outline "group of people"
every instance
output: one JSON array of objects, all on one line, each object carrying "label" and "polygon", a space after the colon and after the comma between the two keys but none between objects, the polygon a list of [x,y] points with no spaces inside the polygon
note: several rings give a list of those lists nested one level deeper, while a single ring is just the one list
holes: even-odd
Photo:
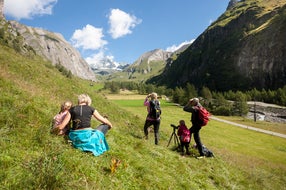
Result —
[{"label": "group of people", "polygon": [[[71,101],[64,102],[61,106],[60,111],[54,118],[51,132],[58,135],[68,135],[74,147],[86,152],[91,152],[93,155],[98,156],[109,150],[109,147],[105,137],[106,133],[112,128],[111,122],[105,117],[100,114],[95,108],[91,106],[91,98],[86,94],[82,94],[78,96],[78,104],[73,106]],[[184,106],[183,110],[192,113],[191,119],[192,127],[188,129],[184,120],[179,120],[178,135],[180,138],[180,144],[181,152],[184,153],[184,149],[186,150],[186,154],[190,154],[189,147],[191,136],[193,134],[200,156],[204,156],[203,147],[200,138],[199,132],[201,127],[198,121],[198,111],[194,108],[202,106],[201,105],[198,98],[193,98]],[[144,130],[145,139],[148,139],[149,127],[154,126],[155,145],[159,145],[159,131],[161,119],[160,115],[162,113],[157,93],[154,92],[147,95],[144,101],[144,104],[147,108],[148,113],[145,122],[143,130]],[[93,116],[97,120],[102,123],[94,130],[91,126],[91,120]],[[189,132],[189,135],[184,135],[186,131]]]},{"label": "group of people", "polygon": [[[192,127],[189,130],[187,127],[184,120],[179,120],[178,130],[177,134],[178,134],[180,141],[180,150],[182,154],[184,154],[184,150],[186,150],[186,154],[190,155],[189,146],[191,140],[192,134],[193,134],[196,145],[196,147],[198,150],[200,155],[196,158],[202,158],[206,155],[205,154],[203,150],[204,147],[201,141],[199,132],[200,132],[202,126],[201,125],[199,121],[199,115],[197,107],[203,107],[200,103],[198,98],[193,98],[188,101],[188,102],[183,108],[184,111],[192,113],[191,118]],[[153,92],[146,97],[144,101],[144,105],[147,106],[147,112],[148,112],[144,126],[144,130],[145,138],[148,139],[148,128],[153,125],[154,128],[155,144],[158,145],[159,139],[159,134],[160,122],[161,118],[159,117],[155,118],[151,116],[152,104],[156,104],[160,105],[157,94]],[[188,133],[187,135],[184,133]]]},{"label": "group of people", "polygon": [[[90,97],[86,94],[82,94],[78,96],[78,104],[73,107],[71,101],[64,102],[61,106],[60,112],[54,117],[54,121],[51,132],[58,135],[67,135],[71,141],[73,146],[83,151],[93,153],[93,155],[98,156],[107,151],[109,147],[105,137],[106,133],[112,128],[112,124],[107,118],[102,116],[96,109],[91,106],[92,101]],[[91,128],[91,118],[93,117],[102,123],[95,129]]]}]

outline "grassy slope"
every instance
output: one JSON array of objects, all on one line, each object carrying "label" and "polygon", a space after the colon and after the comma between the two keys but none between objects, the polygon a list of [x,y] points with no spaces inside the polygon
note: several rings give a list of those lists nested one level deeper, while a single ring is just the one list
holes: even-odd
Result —
[{"label": "grassy slope", "polygon": [[234,19],[236,19],[240,14],[244,12],[248,9],[254,9],[260,7],[260,14],[257,15],[257,17],[260,17],[271,12],[272,11],[277,8],[279,8],[285,5],[285,1],[273,0],[268,1],[262,0],[249,0],[245,1],[240,1],[236,6],[236,8],[229,10],[227,10],[221,18],[214,22],[217,24],[213,24],[211,27],[216,26],[214,25],[224,26]]},{"label": "grassy slope", "polygon": [[[162,100],[163,113],[161,128],[161,140],[159,146],[155,146],[151,135],[149,142],[142,139],[142,129],[146,112],[141,100],[131,100],[127,101],[117,100],[110,102],[97,93],[97,85],[91,86],[89,81],[84,81],[76,78],[70,79],[63,76],[51,65],[37,58],[31,60],[18,55],[11,50],[1,46],[0,51],[0,145],[0,185],[2,189],[283,189],[286,181],[286,144],[284,139],[242,129],[213,121],[201,132],[202,139],[206,146],[212,149],[216,155],[215,159],[198,160],[192,157],[182,157],[170,147],[166,147],[172,130],[169,123],[176,123],[180,119],[188,120],[190,114],[183,112],[180,108]],[[106,136],[112,150],[99,157],[94,157],[88,154],[75,150],[61,137],[49,135],[49,127],[52,116],[58,111],[59,105],[63,100],[70,99],[76,103],[76,94],[87,93],[93,98],[93,104],[103,115],[108,115],[115,127]],[[112,158],[120,159],[121,163],[112,174],[110,165]],[[93,121],[94,126],[99,123]],[[194,155],[198,153],[193,150]]]}]

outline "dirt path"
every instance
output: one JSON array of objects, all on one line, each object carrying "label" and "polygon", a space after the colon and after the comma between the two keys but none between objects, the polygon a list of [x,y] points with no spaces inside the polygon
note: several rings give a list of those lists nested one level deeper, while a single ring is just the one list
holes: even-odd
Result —
[{"label": "dirt path", "polygon": [[270,131],[257,128],[252,127],[250,126],[244,125],[229,121],[217,118],[218,117],[211,116],[211,119],[216,120],[218,121],[227,123],[233,125],[244,128],[260,132],[275,136],[282,137],[282,138],[286,138],[286,135],[283,134]]}]

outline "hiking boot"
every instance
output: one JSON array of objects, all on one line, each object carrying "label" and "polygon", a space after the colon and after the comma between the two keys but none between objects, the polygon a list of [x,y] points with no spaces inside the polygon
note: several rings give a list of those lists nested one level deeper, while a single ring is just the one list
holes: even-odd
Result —
[{"label": "hiking boot", "polygon": [[159,141],[156,137],[155,140],[155,145],[158,145]]}]

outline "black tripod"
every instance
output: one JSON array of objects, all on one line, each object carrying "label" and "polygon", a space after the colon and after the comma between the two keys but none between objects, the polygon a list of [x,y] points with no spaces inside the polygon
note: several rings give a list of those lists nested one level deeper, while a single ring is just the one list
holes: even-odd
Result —
[{"label": "black tripod", "polygon": [[172,133],[167,146],[168,147],[172,139],[173,137],[174,139],[174,143],[176,147],[177,145],[179,149],[180,145],[180,142],[178,137],[176,133],[176,129],[178,129],[178,127],[173,124],[169,125],[172,127],[173,127],[173,133]]}]

